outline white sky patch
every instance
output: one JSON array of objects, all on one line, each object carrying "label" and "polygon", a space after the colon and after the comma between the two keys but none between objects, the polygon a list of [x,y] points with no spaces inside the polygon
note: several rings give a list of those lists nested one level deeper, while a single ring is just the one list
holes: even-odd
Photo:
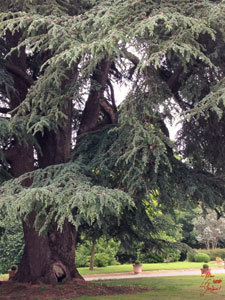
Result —
[{"label": "white sky patch", "polygon": [[[172,112],[174,117],[172,124],[171,123],[171,122],[166,120],[165,122],[170,134],[170,139],[175,140],[176,140],[176,136],[177,132],[181,129],[182,125],[180,121],[179,115],[178,112],[174,112],[176,111]],[[129,91],[129,86],[121,86],[115,83],[114,82],[114,86],[115,100],[117,105],[119,105],[126,97]]]}]

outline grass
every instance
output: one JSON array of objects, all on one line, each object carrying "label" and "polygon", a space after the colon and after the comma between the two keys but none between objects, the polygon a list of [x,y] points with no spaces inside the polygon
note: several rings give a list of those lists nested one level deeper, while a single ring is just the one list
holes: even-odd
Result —
[{"label": "grass", "polygon": [[[143,293],[135,294],[111,296],[99,296],[95,297],[85,296],[79,298],[79,300],[151,300],[173,300],[171,299],[180,300],[188,300],[207,299],[220,300],[225,299],[225,274],[215,274],[215,277],[209,279],[209,286],[217,287],[221,284],[221,290],[215,291],[214,295],[211,291],[206,291],[203,298],[199,295],[205,291],[200,286],[203,281],[204,277],[199,276],[186,276],[164,277],[145,278],[131,279],[98,281],[99,284],[106,284],[110,286],[117,285],[124,286],[131,285],[136,286],[140,285],[149,287],[151,291]],[[176,262],[178,263],[150,264],[143,264],[143,270],[176,270],[188,268],[200,268],[203,263]],[[121,265],[117,266],[111,266],[104,268],[99,268],[94,270],[94,273],[102,273],[125,272],[132,271],[132,265]],[[86,272],[94,274],[86,268],[80,268],[79,271],[83,274]],[[214,279],[223,281],[219,284],[213,283]],[[209,266],[217,266],[214,264],[209,262]],[[4,277],[7,278],[8,275],[0,275],[0,277]],[[78,299],[73,298],[72,300]]]},{"label": "grass", "polygon": [[[111,286],[116,285],[142,285],[147,286],[152,290],[148,292],[131,295],[125,295],[93,297],[84,296],[78,299],[81,300],[144,300],[155,300],[153,299],[162,300],[183,300],[212,299],[214,300],[225,299],[225,275],[221,274],[216,274],[214,278],[210,279],[211,281],[211,287],[213,283],[213,279],[222,279],[222,286],[221,290],[212,292],[208,291],[207,290],[203,296],[200,295],[205,291],[200,286],[202,283],[204,278],[200,276],[183,276],[169,277],[151,278],[129,279],[119,280],[101,281],[101,284],[104,283]],[[215,287],[219,287],[219,285],[214,284]]]},{"label": "grass", "polygon": [[[202,267],[203,263],[192,262],[188,262],[184,261],[184,262],[163,263],[161,263],[143,264],[143,271],[164,270],[170,270],[189,269],[199,269]],[[130,264],[126,264],[124,265],[116,265],[98,268],[96,268],[92,271],[89,270],[89,268],[78,268],[78,272],[79,271],[81,275],[95,274],[112,273],[119,273],[132,272],[134,267]],[[208,263],[209,267],[224,267],[224,265],[220,265],[212,263]]]}]

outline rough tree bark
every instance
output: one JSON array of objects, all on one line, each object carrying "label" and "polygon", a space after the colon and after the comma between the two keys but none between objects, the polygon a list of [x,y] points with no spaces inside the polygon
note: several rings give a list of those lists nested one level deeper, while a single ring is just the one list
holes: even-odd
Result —
[{"label": "rough tree bark", "polygon": [[[29,266],[28,273],[32,280],[32,282],[41,281],[47,283],[54,283],[64,280],[70,280],[75,277],[80,279],[82,278],[75,267],[74,259],[75,259],[76,236],[77,234],[75,228],[66,220],[61,231],[59,231],[56,224],[52,224],[50,229],[47,235],[39,237],[33,228],[34,227],[24,228],[26,244],[27,248],[26,249],[27,253],[25,267]],[[44,168],[48,166],[67,162],[70,158],[71,138],[71,124],[72,102],[68,100],[65,106],[64,111],[68,118],[57,132],[49,131],[45,129],[43,137],[40,133],[37,137],[38,142],[41,149],[41,153],[38,153],[38,163],[40,168]],[[30,224],[33,224],[35,217],[34,213],[31,213]]]},{"label": "rough tree bark", "polygon": [[104,92],[108,78],[109,68],[110,70],[111,61],[107,61],[103,60],[99,65],[97,69],[93,72],[92,83],[90,93],[88,98],[82,115],[80,127],[78,131],[78,137],[81,135],[89,132],[96,129],[98,125],[99,116],[101,109],[101,107],[100,100],[104,98]]},{"label": "rough tree bark", "polygon": [[[67,221],[63,225],[62,231],[57,231],[57,224],[52,224],[50,231],[45,235],[40,236],[35,230],[33,225],[37,214],[34,211],[30,213],[26,222],[23,221],[23,227],[25,243],[25,249],[17,272],[13,280],[23,282],[33,282],[55,283],[65,278],[69,280],[75,277],[82,278],[77,271],[74,264],[76,236],[75,228]],[[44,168],[50,165],[62,163],[68,161],[70,157],[71,129],[71,122],[72,102],[65,99],[65,112],[68,118],[57,133],[45,130],[44,136],[37,136],[43,154],[38,153],[38,161],[39,167]],[[10,97],[10,110],[16,108],[26,97],[29,87],[32,83],[32,79],[26,75],[27,66],[25,49],[21,49],[20,53],[14,52],[7,63],[6,67],[13,77],[16,92],[11,92]],[[19,144],[16,137],[11,146],[5,153],[5,157],[11,168],[11,172],[14,177],[18,177],[27,172],[34,170],[34,150],[33,145],[28,146]],[[12,47],[17,45],[21,36],[18,32],[12,36],[9,32],[6,37],[8,44]],[[28,187],[32,181],[27,181],[22,183]]]},{"label": "rough tree bark", "polygon": [[[14,279],[23,282],[33,282],[56,283],[62,281],[63,279],[70,280],[75,277],[82,279],[75,267],[74,259],[75,257],[76,235],[77,235],[75,228],[66,220],[61,231],[57,230],[57,224],[52,224],[47,234],[39,236],[33,226],[35,219],[35,212],[32,212],[29,216],[29,222],[23,224],[25,243],[25,248],[23,257],[17,273]],[[70,100],[65,107],[65,112],[68,118],[64,123],[60,130],[56,132],[45,130],[44,136],[38,134],[37,138],[41,149],[41,153],[38,153],[38,161],[40,169],[52,165],[67,162],[70,157],[71,127],[71,120],[72,104]]]},{"label": "rough tree bark", "polygon": [[[23,282],[33,282],[56,283],[64,279],[69,280],[75,277],[82,278],[78,272],[74,263],[77,233],[74,227],[66,220],[61,231],[59,231],[56,224],[52,224],[47,234],[39,236],[34,227],[34,223],[36,216],[36,211],[30,213],[27,221],[23,223],[25,247],[23,256],[17,272],[13,280]],[[70,158],[71,142],[72,110],[72,101],[65,98],[64,112],[67,118],[57,132],[44,129],[44,135],[38,134],[36,135],[41,151],[37,153],[38,159],[38,167],[43,168],[48,166],[67,162]],[[78,135],[89,132],[97,127],[100,110],[103,109],[110,117],[112,123],[112,114],[109,106],[107,109],[106,103],[102,101],[105,87],[107,82],[110,65],[110,61],[103,61],[93,75],[93,80],[100,85],[99,89],[92,88],[84,110]],[[12,67],[7,63],[8,70],[13,76],[17,93],[11,95],[11,109],[16,108],[26,97],[27,92],[32,81],[25,75],[27,69],[25,49],[21,49],[20,54],[14,53],[11,58]],[[6,158],[11,167],[12,175],[17,177],[27,172],[34,170],[34,151],[33,146],[20,145],[15,139],[14,145],[6,152]],[[8,41],[11,46],[16,46],[20,37],[19,32],[16,36],[8,35],[7,37]],[[24,182],[25,186],[29,186],[32,182]]]}]

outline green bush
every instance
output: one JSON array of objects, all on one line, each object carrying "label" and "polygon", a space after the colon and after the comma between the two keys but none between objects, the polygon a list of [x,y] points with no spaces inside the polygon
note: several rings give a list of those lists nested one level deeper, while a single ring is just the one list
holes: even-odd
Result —
[{"label": "green bush", "polygon": [[195,262],[195,255],[198,253],[195,251],[191,252],[187,252],[187,254],[186,258],[188,262]]},{"label": "green bush", "polygon": [[139,260],[143,263],[162,263],[164,260],[163,255],[160,253],[152,252],[149,252],[145,253],[140,253],[139,258]]},{"label": "green bush", "polygon": [[207,263],[211,260],[210,259],[209,255],[208,255],[204,253],[199,253],[195,255],[195,262],[203,262]]},{"label": "green bush", "polygon": [[179,251],[181,250],[175,250],[170,248],[166,248],[165,247],[164,252],[155,251],[151,251],[144,253],[140,253],[139,256],[139,260],[143,263],[157,263],[170,262],[174,262],[179,260],[181,252]]},{"label": "green bush", "polygon": [[[94,258],[96,263],[95,262],[95,266],[104,266],[116,264],[116,261],[115,256],[117,252],[119,247],[119,243],[114,241],[113,239],[107,240],[103,238],[100,238],[97,242],[95,250],[95,254]],[[77,267],[87,267],[90,265],[90,261],[92,244],[90,241],[86,240],[81,244],[77,247],[76,252],[75,262]],[[107,265],[106,263],[107,260]]]},{"label": "green bush", "polygon": [[84,246],[86,245],[81,245],[77,248],[76,253],[75,261],[76,267],[88,267],[90,263],[90,257],[88,249]]},{"label": "green bush", "polygon": [[104,253],[97,253],[96,255],[95,253],[95,258],[94,265],[97,267],[104,267],[108,266],[110,262],[110,258],[108,254]]},{"label": "green bush", "polygon": [[210,250],[204,249],[198,249],[197,251],[198,253],[202,253],[206,254],[210,256],[210,260],[213,261],[217,260],[216,259],[216,257],[221,257],[223,260],[225,257],[225,249],[221,248],[218,248],[214,249],[208,249]]},{"label": "green bush", "polygon": [[12,224],[11,223],[10,228],[6,228],[4,233],[0,237],[0,273],[7,273],[11,266],[14,265],[19,265],[20,261],[21,258],[23,253],[24,245],[23,233],[21,224],[17,222],[18,223]]},{"label": "green bush", "polygon": [[167,248],[166,250],[166,254],[164,258],[164,262],[176,262],[180,259],[181,251],[177,249],[178,250]]}]

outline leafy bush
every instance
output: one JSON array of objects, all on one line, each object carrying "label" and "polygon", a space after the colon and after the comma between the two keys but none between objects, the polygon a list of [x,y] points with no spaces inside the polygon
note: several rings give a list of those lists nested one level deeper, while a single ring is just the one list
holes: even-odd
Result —
[{"label": "leafy bush", "polygon": [[197,251],[189,252],[191,251],[187,252],[187,257],[186,258],[188,262],[195,262],[195,256],[197,253]]},{"label": "leafy bush", "polygon": [[160,253],[158,253],[150,251],[151,252],[144,253],[140,253],[139,258],[139,260],[143,263],[162,263],[164,260],[163,255]]},{"label": "leafy bush", "polygon": [[[116,259],[115,259],[117,251],[118,251],[120,243],[113,240],[114,239],[107,240],[103,238],[100,238],[96,246],[96,254],[100,253],[101,254],[107,254],[108,258],[108,265],[111,265],[116,264]],[[95,254],[95,258],[96,260],[96,256]]]},{"label": "leafy bush", "polygon": [[90,262],[90,252],[89,247],[88,249],[85,245],[81,245],[77,248],[76,252],[76,256],[75,259],[76,267],[88,267]]},{"label": "leafy bush", "polygon": [[[114,241],[113,239],[107,240],[103,238],[100,238],[97,242],[95,252],[95,266],[99,267],[111,265],[116,264],[116,260],[115,257],[119,247],[119,243]],[[88,267],[90,263],[91,251],[92,245],[90,241],[86,240],[76,248],[76,255],[75,262],[77,267]]]},{"label": "leafy bush", "polygon": [[95,261],[94,265],[97,267],[105,267],[109,265],[110,259],[109,255],[105,253],[97,253],[95,256]]},{"label": "leafy bush", "polygon": [[24,244],[23,233],[21,224],[17,223],[13,224],[10,225],[10,228],[5,227],[5,231],[0,238],[0,273],[5,273],[10,269],[12,265],[19,265],[20,260],[23,253]]},{"label": "leafy bush", "polygon": [[211,260],[210,259],[209,255],[208,255],[204,253],[199,253],[195,255],[195,262],[203,262],[207,263]]},{"label": "leafy bush", "polygon": [[181,250],[175,250],[170,248],[166,248],[165,247],[164,252],[154,251],[150,251],[146,253],[140,253],[139,256],[139,260],[143,263],[157,263],[170,262],[174,262],[179,260],[181,252],[179,251]]},{"label": "leafy bush", "polygon": [[168,248],[167,247],[166,252],[164,259],[164,262],[175,262],[179,260],[180,259],[181,251],[177,249],[178,250]]}]

